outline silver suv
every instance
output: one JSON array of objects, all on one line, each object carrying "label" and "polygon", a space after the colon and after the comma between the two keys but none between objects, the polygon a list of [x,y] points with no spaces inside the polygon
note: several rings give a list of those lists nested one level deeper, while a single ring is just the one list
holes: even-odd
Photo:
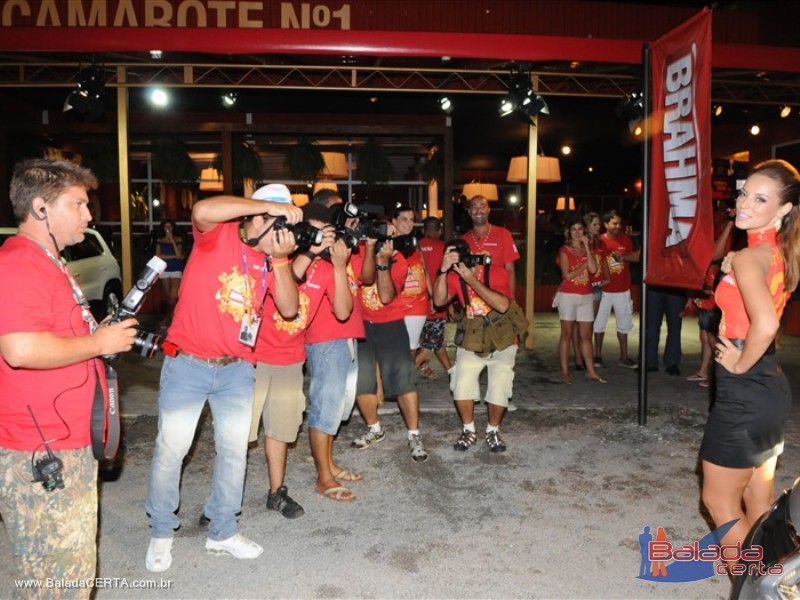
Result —
[{"label": "silver suv", "polygon": [[[116,311],[122,298],[122,287],[120,266],[102,236],[94,229],[86,228],[84,241],[63,250],[61,254],[66,260],[69,268],[88,300],[96,317],[101,318],[108,314]],[[0,227],[0,246],[8,238],[16,234],[16,227]]]}]

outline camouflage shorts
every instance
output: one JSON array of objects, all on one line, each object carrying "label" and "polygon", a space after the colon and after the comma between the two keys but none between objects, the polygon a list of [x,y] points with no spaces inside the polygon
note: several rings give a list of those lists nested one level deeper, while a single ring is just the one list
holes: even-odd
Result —
[{"label": "camouflage shorts", "polygon": [[[96,562],[97,509],[97,467],[90,448],[54,451],[63,462],[64,488],[47,492],[41,483],[32,483],[31,452],[21,452],[0,448],[0,514],[10,537],[17,569],[16,581],[32,580],[41,582],[41,587],[23,589],[15,587],[15,595],[20,598],[88,598],[92,589],[87,587],[74,587],[77,582],[95,578]],[[37,453],[37,461],[44,455]]]},{"label": "camouflage shorts", "polygon": [[425,349],[435,352],[442,348],[444,342],[446,319],[428,319],[423,328],[420,341],[420,346]]}]

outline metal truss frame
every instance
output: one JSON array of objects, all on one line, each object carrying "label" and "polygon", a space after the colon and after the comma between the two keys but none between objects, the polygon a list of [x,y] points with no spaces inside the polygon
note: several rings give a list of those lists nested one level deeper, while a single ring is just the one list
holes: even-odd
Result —
[{"label": "metal truss frame", "polygon": [[[291,89],[300,90],[431,93],[464,94],[505,94],[509,74],[508,70],[456,68],[452,69],[376,66],[339,66],[264,64],[206,64],[104,61],[103,65],[108,76],[106,86],[145,87],[157,84],[170,87]],[[719,72],[712,75],[712,102],[759,104],[800,104],[800,79],[790,74],[769,74],[749,72]],[[534,71],[530,74],[536,78],[539,93],[544,96],[575,96],[618,98],[641,89],[641,78],[627,73],[600,74],[596,73]],[[70,87],[76,84],[81,62],[25,62],[0,59],[0,88]],[[121,83],[118,78],[119,67],[123,67],[126,80]]]}]

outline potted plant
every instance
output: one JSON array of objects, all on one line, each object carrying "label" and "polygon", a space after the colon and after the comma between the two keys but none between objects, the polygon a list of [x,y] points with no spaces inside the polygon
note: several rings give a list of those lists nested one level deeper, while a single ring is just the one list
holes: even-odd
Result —
[{"label": "potted plant", "polygon": [[195,165],[189,154],[184,142],[171,138],[159,138],[154,140],[151,147],[152,157],[152,165],[154,174],[164,182],[194,182],[197,178],[197,173]]},{"label": "potted plant", "polygon": [[370,137],[367,141],[365,145],[360,148],[357,154],[357,162],[356,175],[358,179],[371,186],[375,184],[390,181],[392,174],[392,167],[388,157],[380,144],[374,137]]},{"label": "potted plant", "polygon": [[316,179],[318,173],[323,170],[325,163],[321,152],[316,145],[305,137],[301,137],[296,145],[289,148],[286,153],[285,160],[285,164],[292,179],[307,181],[312,181]]}]

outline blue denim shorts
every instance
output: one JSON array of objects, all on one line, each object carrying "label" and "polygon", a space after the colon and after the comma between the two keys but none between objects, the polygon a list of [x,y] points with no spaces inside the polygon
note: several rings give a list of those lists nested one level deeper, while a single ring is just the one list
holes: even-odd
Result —
[{"label": "blue denim shorts", "polygon": [[307,412],[308,426],[330,435],[336,435],[342,422],[348,419],[352,411],[355,400],[356,382],[358,374],[357,343],[351,339],[338,339],[330,341],[306,345],[306,350],[310,377]]}]

